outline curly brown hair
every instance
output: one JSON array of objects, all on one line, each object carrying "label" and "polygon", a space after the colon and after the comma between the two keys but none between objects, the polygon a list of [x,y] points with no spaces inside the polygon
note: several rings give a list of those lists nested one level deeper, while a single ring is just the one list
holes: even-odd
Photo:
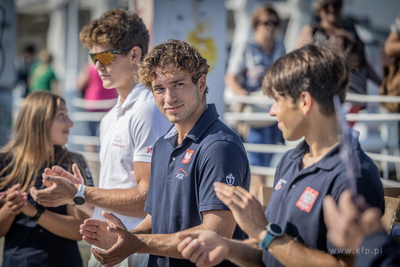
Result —
[{"label": "curly brown hair", "polygon": [[[147,53],[149,44],[149,34],[147,29],[141,18],[136,13],[119,8],[115,8],[106,12],[98,19],[92,21],[90,25],[85,26],[80,33],[80,39],[83,44],[91,49],[94,44],[110,44],[116,49],[120,48],[137,46],[141,48],[142,52],[141,58],[142,60]],[[125,56],[130,51],[128,50],[124,51]]]},{"label": "curly brown hair", "polygon": [[[202,57],[198,51],[194,46],[190,45],[183,41],[171,39],[167,41],[157,45],[145,56],[144,60],[140,63],[139,67],[140,81],[152,92],[151,82],[155,80],[157,76],[156,72],[156,68],[161,68],[165,74],[185,70],[189,72],[192,77],[192,82],[197,85],[198,79],[204,74],[206,76],[209,70],[209,66],[206,59]],[[205,94],[208,93],[208,86],[205,91]]]}]

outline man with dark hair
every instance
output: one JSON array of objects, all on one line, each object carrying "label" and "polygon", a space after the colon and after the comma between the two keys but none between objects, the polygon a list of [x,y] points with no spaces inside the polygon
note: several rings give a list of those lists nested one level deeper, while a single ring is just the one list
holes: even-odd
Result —
[{"label": "man with dark hair", "polygon": [[[333,96],[337,94],[343,103],[350,78],[350,69],[344,59],[332,52],[329,48],[318,45],[308,45],[290,53],[277,60],[268,70],[263,82],[263,91],[275,100],[269,113],[278,118],[278,126],[281,130],[285,139],[290,141],[305,138],[296,148],[285,153],[277,168],[272,196],[264,216],[260,203],[246,189],[216,183],[215,188],[218,198],[230,208],[238,224],[251,238],[244,242],[234,241],[222,238],[212,232],[180,233],[179,238],[183,239],[178,248],[184,257],[196,262],[197,266],[212,266],[224,258],[242,266],[310,266],[352,266],[354,255],[345,254],[330,245],[327,240],[327,229],[324,221],[322,205],[324,196],[330,195],[337,201],[340,195],[346,188],[346,179],[339,153],[338,135],[340,131],[333,103]],[[384,211],[384,197],[378,169],[369,157],[364,152],[353,135],[351,152],[353,156],[354,172],[358,193],[364,196],[370,206],[377,207]]]},{"label": "man with dark hair", "polygon": [[[95,219],[102,219],[103,212],[108,211],[114,212],[128,228],[133,228],[140,224],[146,215],[144,208],[150,177],[151,161],[153,146],[157,139],[166,132],[171,125],[158,110],[152,94],[137,80],[138,65],[147,53],[149,40],[148,30],[140,17],[132,11],[127,11],[120,8],[114,8],[106,13],[83,28],[80,34],[80,39],[91,51],[90,56],[102,80],[103,87],[107,89],[116,89],[119,95],[117,104],[102,118],[100,125],[100,151],[99,155],[100,163],[99,188],[79,185],[79,179],[74,183],[59,177],[44,176],[44,180],[54,184],[50,187],[41,190],[31,189],[31,193],[34,199],[45,206],[58,206],[62,204],[75,204]],[[139,267],[147,265],[148,255],[142,254],[134,254],[119,265],[121,267]],[[45,174],[66,177],[73,182],[75,178],[60,167],[53,167],[53,171],[47,170]],[[89,262],[89,267],[103,266],[92,256]],[[75,177],[79,178],[79,174],[75,172]]]},{"label": "man with dark hair", "polygon": [[[239,137],[218,119],[218,115],[213,104],[207,104],[206,97],[207,86],[206,77],[209,68],[207,62],[193,46],[178,40],[171,40],[155,46],[145,58],[140,67],[141,82],[153,93],[156,104],[165,117],[174,124],[166,134],[158,140],[154,146],[151,169],[151,177],[145,210],[148,214],[144,221],[134,229],[127,231],[123,224],[114,216],[110,214],[107,230],[103,221],[88,219],[81,227],[84,240],[108,251],[96,249],[91,251],[102,264],[115,264],[135,252],[150,254],[149,266],[194,266],[187,260],[183,260],[176,247],[180,241],[175,232],[192,232],[196,230],[211,230],[227,238],[244,239],[244,233],[239,229],[235,230],[236,224],[231,212],[216,196],[212,189],[215,181],[227,184],[241,186],[248,189],[250,181],[250,172],[245,150]],[[231,262],[223,262],[221,266],[231,266]]]}]

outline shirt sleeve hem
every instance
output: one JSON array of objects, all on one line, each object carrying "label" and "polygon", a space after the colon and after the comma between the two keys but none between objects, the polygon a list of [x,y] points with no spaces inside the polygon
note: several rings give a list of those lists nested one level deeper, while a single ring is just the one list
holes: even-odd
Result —
[{"label": "shirt sleeve hem", "polygon": [[199,210],[201,212],[213,210],[229,210],[229,208],[225,205],[221,203],[217,203],[213,202],[215,203],[209,203],[200,205]]}]

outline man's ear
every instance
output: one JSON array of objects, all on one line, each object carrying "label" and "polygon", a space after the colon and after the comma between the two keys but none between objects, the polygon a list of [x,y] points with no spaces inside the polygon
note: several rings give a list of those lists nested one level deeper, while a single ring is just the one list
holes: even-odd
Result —
[{"label": "man's ear", "polygon": [[198,87],[200,91],[201,94],[204,94],[205,91],[207,86],[206,76],[204,73],[198,80]]},{"label": "man's ear", "polygon": [[303,91],[300,95],[298,100],[298,104],[299,108],[303,111],[304,114],[308,114],[309,113],[311,109],[314,104],[314,100],[309,92],[305,91]]},{"label": "man's ear", "polygon": [[139,64],[141,57],[142,51],[140,47],[136,46],[132,47],[134,48],[131,48],[129,55],[130,56],[133,63],[135,64]]}]

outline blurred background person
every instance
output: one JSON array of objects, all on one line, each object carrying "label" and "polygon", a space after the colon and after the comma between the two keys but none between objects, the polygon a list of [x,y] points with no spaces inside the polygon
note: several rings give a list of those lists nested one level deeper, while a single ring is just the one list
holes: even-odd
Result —
[{"label": "blurred background person", "polygon": [[[297,44],[297,49],[304,45],[310,43],[320,40],[328,40],[342,51],[348,53],[346,59],[352,70],[352,76],[347,93],[367,94],[367,80],[368,78],[378,85],[381,85],[381,79],[367,61],[364,49],[364,44],[358,35],[354,25],[351,21],[343,21],[341,15],[343,4],[343,0],[316,0],[315,5],[315,12],[317,16],[316,20],[310,24],[303,27],[298,37]],[[367,106],[363,103],[345,102],[344,107],[346,113],[357,113]],[[354,126],[354,121],[349,124]]]},{"label": "blurred background person", "polygon": [[[282,41],[275,40],[275,34],[280,22],[279,16],[275,10],[268,6],[261,6],[254,11],[252,16],[251,23],[254,33],[253,38],[245,43],[233,48],[226,73],[225,78],[226,85],[232,90],[235,95],[246,95],[253,94],[262,95],[262,91],[261,86],[264,75],[271,64],[286,53],[284,45]],[[261,125],[250,125],[247,134],[241,134],[247,143],[265,144],[276,144],[284,141],[282,134],[275,122],[272,123],[268,122]],[[270,166],[271,159],[273,154],[269,153],[261,153],[249,152],[249,159],[250,165],[257,166]],[[259,190],[260,186],[265,184],[265,177],[260,175],[252,174],[250,191],[259,198]],[[268,112],[269,108],[265,108],[264,112]],[[246,109],[245,104],[240,109]]]},{"label": "blurred background person", "polygon": [[36,50],[34,46],[32,45],[28,45],[24,47],[20,56],[16,62],[17,80],[18,85],[20,85],[22,90],[21,95],[22,97],[26,97],[28,93],[29,89],[28,84],[28,74],[33,65],[37,62],[36,61],[34,57]]},{"label": "blurred background person", "polygon": [[[384,78],[380,90],[380,94],[390,96],[400,96],[400,30],[400,12],[391,26],[391,30],[385,42],[385,55],[388,56],[386,64],[383,67]],[[400,103],[382,103],[380,104],[390,112],[400,112]]]},{"label": "blurred background person", "polygon": [[28,77],[29,91],[30,93],[39,90],[50,91],[56,94],[59,94],[58,83],[55,73],[51,64],[52,64],[53,57],[50,52],[46,50],[42,50],[39,54],[39,62],[33,65],[29,72]]},{"label": "blurred background person", "polygon": [[[391,26],[389,35],[386,39],[384,49],[385,53],[388,57],[387,63],[383,67],[384,78],[380,90],[380,94],[384,95],[395,96],[400,96],[400,12],[399,12],[394,22]],[[400,103],[381,103],[381,106],[385,107],[389,112],[400,112]],[[400,139],[400,122],[398,122],[398,142]],[[400,233],[400,227],[398,224],[395,231]]]},{"label": "blurred background person", "polygon": [[395,21],[391,26],[391,31],[385,43],[385,52],[388,56],[396,58],[400,58],[400,11],[397,17],[396,17]]},{"label": "blurred background person", "polygon": [[0,236],[5,236],[5,241],[2,267],[29,266],[83,266],[77,243],[82,237],[79,232],[79,226],[88,216],[71,205],[64,205],[53,208],[46,208],[40,205],[27,193],[31,187],[41,188],[45,186],[42,182],[42,174],[45,168],[56,164],[70,171],[79,169],[83,175],[85,184],[92,185],[91,175],[82,156],[68,151],[64,146],[68,142],[69,130],[74,124],[68,117],[65,101],[60,97],[50,92],[38,91],[27,96],[21,108],[14,127],[14,137],[5,147],[0,150],[0,190],[1,194],[0,211]]}]

